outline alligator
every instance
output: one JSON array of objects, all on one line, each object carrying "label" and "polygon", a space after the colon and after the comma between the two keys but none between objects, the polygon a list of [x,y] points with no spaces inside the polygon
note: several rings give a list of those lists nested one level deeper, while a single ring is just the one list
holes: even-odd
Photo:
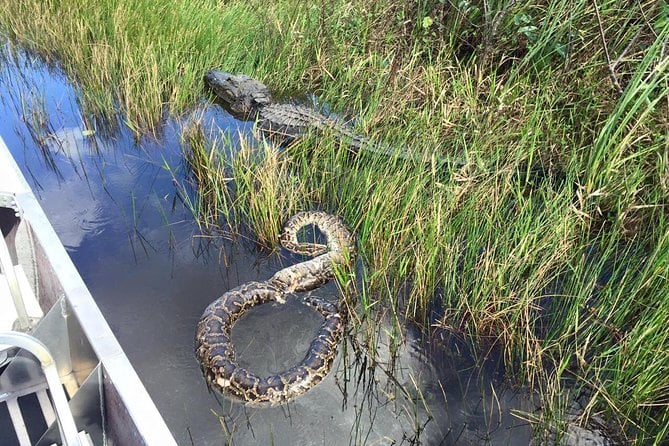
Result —
[{"label": "alligator", "polygon": [[[361,150],[381,155],[410,161],[416,164],[422,164],[429,168],[435,168],[440,172],[449,172],[460,169],[469,164],[466,158],[461,156],[446,158],[436,155],[432,157],[424,157],[406,147],[389,147],[378,144],[356,133],[351,126],[339,119],[327,116],[312,108],[293,102],[277,102],[272,96],[268,87],[261,82],[243,74],[231,74],[213,68],[204,75],[205,85],[215,93],[221,104],[235,119],[256,121],[258,129],[272,140],[282,146],[288,146],[312,130],[332,135],[355,154]],[[540,162],[529,165],[522,163],[517,168],[517,178],[530,189],[534,189],[547,180],[554,182],[554,187],[559,188],[565,185],[565,173],[560,169],[547,168]],[[492,172],[497,167],[492,163],[486,168]]]},{"label": "alligator", "polygon": [[362,149],[374,153],[414,161],[422,161],[420,155],[410,153],[405,149],[401,149],[381,146],[358,134],[347,124],[340,119],[327,116],[312,108],[292,102],[278,102],[274,100],[268,87],[261,82],[243,74],[233,74],[213,69],[204,74],[205,85],[213,91],[225,109],[234,117],[241,120],[255,120],[260,131],[283,146],[288,146],[312,130],[333,135],[337,140],[355,153]]}]

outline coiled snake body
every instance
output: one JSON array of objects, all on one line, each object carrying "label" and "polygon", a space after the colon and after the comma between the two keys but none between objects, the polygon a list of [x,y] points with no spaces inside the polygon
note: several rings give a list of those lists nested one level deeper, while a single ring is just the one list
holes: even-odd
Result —
[{"label": "coiled snake body", "polygon": [[[196,339],[196,355],[209,385],[224,394],[246,403],[275,405],[290,400],[304,393],[322,380],[330,371],[344,327],[344,317],[336,304],[311,296],[303,298],[304,302],[320,313],[324,318],[317,335],[311,343],[305,358],[298,365],[275,375],[263,377],[243,368],[237,363],[231,337],[232,326],[245,312],[254,306],[273,301],[284,303],[286,294],[316,289],[334,277],[334,266],[345,262],[354,257],[354,242],[351,234],[338,217],[319,211],[298,213],[286,222],[281,238],[282,245],[292,252],[315,256],[311,259],[282,269],[266,281],[245,283],[225,293],[206,308],[197,326]],[[327,245],[298,242],[298,231],[308,225],[315,225],[327,237]]]}]

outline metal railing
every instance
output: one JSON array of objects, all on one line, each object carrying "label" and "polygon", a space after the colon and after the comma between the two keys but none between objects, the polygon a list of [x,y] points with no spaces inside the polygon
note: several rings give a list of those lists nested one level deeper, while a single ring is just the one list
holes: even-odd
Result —
[{"label": "metal railing", "polygon": [[[0,351],[12,347],[17,347],[31,353],[39,362],[51,395],[54,413],[49,412],[49,406],[45,400],[45,394],[36,392],[46,420],[55,417],[64,446],[82,446],[73,416],[69,408],[67,399],[61,383],[57,368],[52,356],[44,344],[37,339],[25,333],[11,331],[7,332],[0,332]],[[31,444],[21,413],[16,402],[18,395],[8,400],[8,405],[16,433],[20,444]]]},{"label": "metal railing", "polygon": [[[0,268],[5,276],[18,319],[16,329],[22,332],[30,331],[31,325],[21,291],[14,267],[5,238],[5,234],[0,233]],[[3,194],[6,198],[8,194]]]}]

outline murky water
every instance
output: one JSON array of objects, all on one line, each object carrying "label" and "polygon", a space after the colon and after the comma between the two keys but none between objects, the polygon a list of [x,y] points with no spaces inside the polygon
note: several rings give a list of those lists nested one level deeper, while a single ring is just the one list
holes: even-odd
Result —
[{"label": "murky water", "polygon": [[[406,340],[395,356],[390,354],[388,335],[391,326],[377,325],[380,365],[371,371],[365,352],[355,349],[355,338],[345,341],[331,373],[321,384],[290,404],[274,408],[247,408],[208,391],[193,354],[194,328],[205,306],[225,291],[249,280],[265,280],[291,260],[257,252],[252,243],[237,243],[201,235],[188,210],[179,201],[175,184],[184,181],[178,119],[165,122],[159,141],[151,138],[136,140],[121,124],[114,132],[92,126],[90,117],[82,116],[75,91],[58,72],[48,70],[40,61],[22,54],[17,61],[9,56],[0,66],[0,133],[22,168],[53,225],[179,444],[187,445],[256,444],[297,445],[349,445],[424,444],[429,445],[528,444],[530,431],[526,423],[510,414],[513,409],[530,409],[520,393],[507,388],[495,367],[479,368],[453,340],[420,339],[409,329],[404,335]],[[241,361],[258,372],[275,372],[300,361],[320,323],[318,314],[298,303],[259,306],[236,325],[233,336]],[[248,124],[240,123],[215,106],[206,111],[206,119],[212,126],[249,133]],[[320,296],[334,298],[337,290],[331,284],[317,291]]]}]

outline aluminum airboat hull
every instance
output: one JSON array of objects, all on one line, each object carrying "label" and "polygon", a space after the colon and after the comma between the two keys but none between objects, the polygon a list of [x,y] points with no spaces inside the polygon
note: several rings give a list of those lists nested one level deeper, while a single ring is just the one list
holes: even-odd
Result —
[{"label": "aluminum airboat hull", "polygon": [[[5,144],[0,137],[0,224],[13,269],[3,266],[0,281],[0,332],[15,330],[28,333],[42,343],[53,358],[60,381],[68,396],[68,404],[78,431],[85,432],[95,445],[177,445],[170,432],[72,262]],[[0,349],[0,404],[7,404],[19,444],[25,444],[28,429],[20,423],[30,424],[30,419],[15,420],[17,405],[25,395],[36,394],[48,429],[38,438],[29,438],[32,444],[42,445],[63,444],[53,407],[57,405],[53,394],[49,400],[44,374],[34,356],[16,349]],[[23,304],[16,302],[17,288]]]}]

